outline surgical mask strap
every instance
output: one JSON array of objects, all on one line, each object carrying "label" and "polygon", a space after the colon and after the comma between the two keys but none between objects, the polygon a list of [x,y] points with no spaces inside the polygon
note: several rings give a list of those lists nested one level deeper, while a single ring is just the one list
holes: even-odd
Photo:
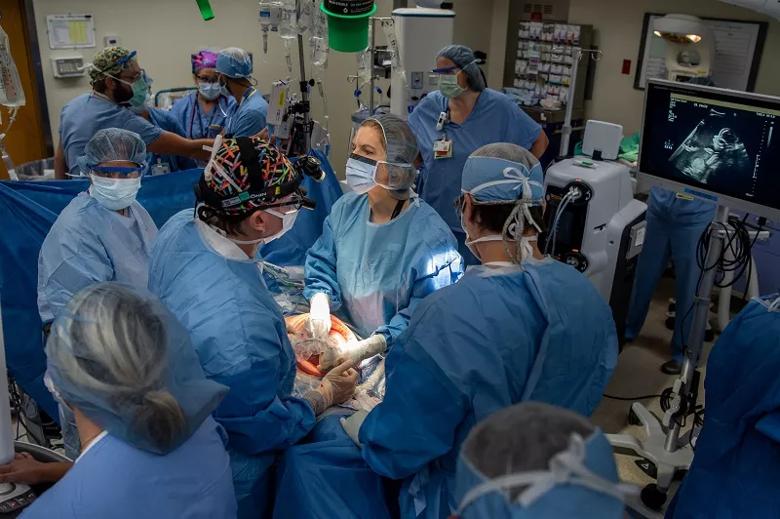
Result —
[{"label": "surgical mask strap", "polygon": [[758,298],[759,302],[766,307],[768,312],[780,312],[780,296],[779,296],[773,300],[769,300]]},{"label": "surgical mask strap", "polygon": [[594,473],[584,465],[586,454],[584,440],[578,434],[572,434],[568,449],[552,457],[548,463],[549,471],[536,471],[505,475],[482,483],[471,489],[463,498],[458,509],[459,515],[478,499],[488,494],[528,485],[528,487],[519,494],[515,502],[526,508],[530,507],[538,500],[557,486],[563,484],[578,485],[623,501],[627,495],[636,495],[637,489],[633,486],[609,481]]}]

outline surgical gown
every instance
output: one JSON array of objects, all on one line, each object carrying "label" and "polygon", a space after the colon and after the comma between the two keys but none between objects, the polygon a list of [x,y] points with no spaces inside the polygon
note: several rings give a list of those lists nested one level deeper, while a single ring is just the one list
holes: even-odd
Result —
[{"label": "surgical gown", "polygon": [[163,228],[153,252],[150,266],[149,287],[189,331],[207,377],[229,387],[230,392],[214,413],[214,418],[226,428],[229,438],[229,448],[240,517],[262,517],[269,503],[269,471],[277,452],[293,444],[306,435],[314,424],[314,412],[307,402],[291,396],[296,371],[294,355],[280,310],[263,283],[258,260],[228,258],[205,241],[193,218],[193,209],[175,214]]},{"label": "surgical gown", "polygon": [[[614,368],[618,350],[616,332],[610,309],[588,280],[571,267],[548,259],[543,261],[527,260],[522,267],[474,267],[456,284],[431,294],[416,310],[409,328],[399,339],[386,358],[387,386],[385,398],[368,416],[359,431],[363,458],[371,469],[380,476],[403,481],[399,502],[402,517],[447,518],[456,505],[454,495],[455,471],[460,446],[474,425],[491,413],[524,400],[535,400],[558,405],[588,416],[594,411]],[[301,514],[317,500],[318,517],[381,517],[386,515],[384,496],[372,478],[354,467],[353,454],[344,452],[344,441],[334,438],[315,447],[295,446],[286,451],[283,467],[295,467],[299,474],[313,474],[317,477],[291,477],[283,473],[277,495],[283,497],[288,516],[295,516],[295,508]],[[329,494],[348,495],[370,493],[376,510],[365,509],[339,516],[340,498],[326,499]],[[352,506],[367,502],[366,496]]]},{"label": "surgical gown", "polygon": [[[485,145],[497,142],[507,142],[516,144],[530,150],[542,131],[541,126],[532,119],[507,96],[492,89],[486,89],[480,93],[472,112],[462,124],[449,123],[439,132],[436,127],[440,113],[448,110],[448,100],[438,91],[431,92],[417,106],[407,122],[415,135],[423,161],[420,178],[419,194],[448,224],[458,240],[459,250],[469,265],[479,263],[465,246],[465,234],[453,205],[454,201],[460,196],[462,171],[466,160],[472,152]],[[434,159],[434,143],[443,139],[452,141],[452,158]]]},{"label": "surgical gown", "polygon": [[683,345],[687,341],[693,319],[690,310],[693,303],[700,271],[696,259],[697,244],[702,233],[707,229],[715,214],[717,204],[698,199],[690,200],[679,198],[675,192],[656,187],[651,190],[646,217],[647,226],[643,248],[638,261],[633,292],[626,325],[626,340],[632,340],[637,337],[645,321],[655,289],[671,257],[675,271],[676,320],[671,344],[674,359],[682,363]]},{"label": "surgical gown", "polygon": [[[148,162],[146,174],[150,174],[155,172],[155,165],[161,164],[170,172],[192,169],[196,167],[196,162],[192,159],[184,156],[172,155],[160,155],[152,153],[148,153]],[[168,111],[156,108],[150,108],[149,113],[150,121],[161,129],[175,134],[180,136],[184,136],[184,131],[174,115]]]},{"label": "surgical gown", "polygon": [[222,131],[228,114],[233,110],[236,103],[232,97],[220,96],[217,105],[208,113],[204,112],[197,99],[197,91],[175,101],[170,111],[184,131],[183,136],[192,139],[213,138]]},{"label": "surgical gown", "polygon": [[236,504],[232,483],[229,461],[224,445],[224,431],[210,416],[183,445],[172,452],[163,456],[140,450],[110,435],[97,439],[61,480],[35,500],[22,514],[22,518],[95,519],[131,519],[159,517],[189,519],[233,519],[236,515]]},{"label": "surgical gown", "polygon": [[98,130],[108,128],[119,128],[132,131],[138,134],[147,146],[159,138],[163,130],[144,118],[96,93],[86,93],[75,98],[66,104],[61,111],[59,132],[60,142],[65,154],[66,163],[71,175],[78,175],[80,171],[77,160],[84,152],[84,148],[88,142]]},{"label": "surgical gown", "polygon": [[229,137],[253,136],[265,129],[267,124],[266,120],[268,108],[268,104],[258,90],[251,88],[245,92],[241,102],[235,106],[226,119],[225,124],[225,134]]},{"label": "surgical gown", "polygon": [[754,518],[777,517],[780,512],[780,402],[780,310],[769,311],[766,305],[780,296],[776,294],[762,301],[753,300],[729,325],[714,346],[708,359],[705,386],[707,403],[703,428],[697,442],[692,464],[665,517],[676,519],[702,518]]},{"label": "surgical gown", "polygon": [[116,281],[142,288],[147,286],[149,259],[158,230],[148,213],[137,201],[128,208],[129,216],[124,216],[101,205],[86,192],[82,192],[71,201],[60,214],[43,242],[38,261],[38,306],[42,321],[46,323],[55,319],[74,295],[83,288],[99,282]]},{"label": "surgical gown", "polygon": [[368,196],[347,193],[335,203],[323,227],[323,234],[309,251],[306,259],[304,296],[309,299],[321,291],[329,295],[332,311],[342,310],[343,317],[357,329],[359,336],[366,337],[378,332],[385,336],[389,347],[406,328],[415,308],[423,298],[441,288],[457,281],[462,273],[462,263],[452,234],[432,208],[418,198],[412,198],[408,207],[396,218],[385,224],[371,223]]}]

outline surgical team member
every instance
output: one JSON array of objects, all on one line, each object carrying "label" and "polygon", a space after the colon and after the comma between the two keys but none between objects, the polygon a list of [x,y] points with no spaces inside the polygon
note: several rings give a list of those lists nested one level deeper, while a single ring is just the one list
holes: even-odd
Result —
[{"label": "surgical team member", "polygon": [[672,358],[660,367],[663,372],[669,374],[680,374],[684,352],[693,319],[692,311],[700,270],[697,265],[696,254],[699,238],[713,220],[717,206],[713,202],[654,186],[651,191],[646,216],[647,225],[644,244],[637,265],[635,280],[625,333],[627,341],[633,340],[638,336],[645,321],[655,289],[671,257],[675,271],[676,314],[674,330],[671,342]]},{"label": "surgical team member", "polygon": [[258,137],[223,140],[214,150],[197,187],[197,208],[174,215],[162,229],[152,255],[149,286],[189,331],[207,377],[229,387],[230,391],[213,416],[228,430],[228,447],[240,517],[264,517],[270,504],[271,469],[276,453],[303,438],[315,424],[315,417],[331,405],[343,402],[353,394],[358,375],[346,362],[335,368],[323,380],[321,386],[301,399],[291,396],[296,370],[294,353],[289,341],[281,311],[263,282],[262,261],[258,254],[259,246],[281,236],[292,227],[299,209],[310,202],[299,189],[301,176],[281,152]]},{"label": "surgical team member", "polygon": [[47,369],[45,380],[54,397],[74,412],[83,449],[75,464],[35,462],[30,456],[18,455],[12,463],[0,468],[3,480],[28,482],[59,481],[21,514],[26,518],[74,518],[85,519],[157,517],[228,519],[235,517],[236,507],[223,429],[209,416],[227,392],[226,387],[206,379],[186,332],[155,299],[116,282],[93,285],[78,293],[55,323],[46,347]]},{"label": "surgical team member", "polygon": [[197,91],[174,102],[171,112],[184,130],[184,136],[191,139],[213,138],[222,131],[227,115],[234,109],[235,101],[232,96],[223,94],[216,67],[218,53],[204,48],[191,56],[192,72]]},{"label": "surgical team member", "polygon": [[718,339],[708,358],[705,385],[707,408],[691,466],[665,516],[671,519],[726,517],[777,517],[780,507],[780,493],[777,486],[780,481],[780,357],[780,294],[776,293],[770,296],[754,299],[731,322]]},{"label": "surgical team member", "polygon": [[186,156],[208,160],[209,154],[201,148],[205,145],[211,145],[212,141],[207,139],[191,140],[163,130],[131,111],[129,107],[142,107],[146,101],[149,89],[147,77],[135,58],[137,52],[118,47],[108,47],[99,52],[94,58],[90,73],[92,92],[83,94],[72,100],[63,107],[60,118],[60,141],[54,156],[55,173],[57,178],[66,178],[66,173],[75,176],[88,173],[79,169],[78,158],[82,153],[86,144],[98,130],[108,128],[120,128],[132,131],[139,135],[150,152]]},{"label": "surgical team member", "polygon": [[409,124],[416,137],[423,162],[418,194],[430,204],[449,225],[458,240],[459,250],[468,265],[479,264],[465,245],[465,233],[451,207],[452,201],[458,196],[463,165],[472,152],[484,145],[497,142],[511,142],[530,150],[537,158],[541,157],[548,145],[548,139],[543,129],[508,97],[501,93],[486,87],[485,81],[472,50],[462,45],[450,45],[439,52],[434,73],[438,79],[439,88],[422,99],[409,118]]},{"label": "surgical team member", "polygon": [[570,266],[541,255],[535,241],[542,224],[543,177],[540,164],[530,152],[512,143],[497,143],[477,149],[466,162],[462,177],[462,194],[458,202],[469,248],[483,264],[468,270],[459,283],[435,292],[419,305],[405,334],[397,342],[386,359],[387,385],[385,399],[368,415],[358,412],[344,422],[345,429],[362,447],[362,457],[377,474],[402,481],[400,508],[402,517],[447,518],[459,505],[454,493],[456,464],[461,445],[474,425],[495,411],[528,399],[560,406],[588,416],[594,411],[614,368],[618,350],[616,333],[611,311],[588,279]]},{"label": "surgical team member", "polygon": [[456,478],[457,517],[461,519],[551,519],[568,518],[591,519],[620,519],[624,517],[624,496],[637,492],[631,486],[620,484],[612,448],[605,435],[585,418],[565,409],[537,402],[528,402],[515,405],[494,413],[480,423],[470,432],[461,449]]},{"label": "surgical team member", "polygon": [[[38,306],[42,322],[46,325],[55,319],[78,291],[93,284],[108,281],[119,281],[141,289],[147,286],[149,258],[157,228],[147,211],[136,200],[146,159],[146,150],[142,140],[136,133],[116,128],[110,128],[98,131],[87,144],[79,163],[90,179],[90,186],[87,192],[80,193],[63,209],[43,242],[38,260]],[[72,460],[78,455],[79,449],[72,414],[61,407],[61,422],[66,453]]]},{"label": "surgical team member", "polygon": [[[356,327],[359,335],[366,338],[348,352],[355,363],[385,351],[406,328],[412,313],[421,300],[438,289],[453,283],[462,275],[462,263],[454,238],[444,222],[428,204],[418,198],[412,189],[417,174],[413,163],[418,153],[414,137],[405,121],[394,115],[380,115],[363,122],[354,137],[346,173],[347,181],[353,192],[346,194],[335,203],[323,226],[323,234],[310,250],[306,258],[304,296],[311,301],[311,326],[316,335],[326,335],[329,330],[331,310],[342,310],[345,318]],[[335,363],[337,352],[324,358],[320,365],[327,370]]]},{"label": "surgical team member", "polygon": [[257,81],[252,77],[253,69],[252,56],[245,50],[231,46],[219,52],[216,62],[216,69],[223,94],[232,96],[236,103],[234,109],[229,113],[225,123],[225,135],[229,137],[239,137],[256,135],[266,128],[266,120],[268,108],[268,104],[255,86]]}]

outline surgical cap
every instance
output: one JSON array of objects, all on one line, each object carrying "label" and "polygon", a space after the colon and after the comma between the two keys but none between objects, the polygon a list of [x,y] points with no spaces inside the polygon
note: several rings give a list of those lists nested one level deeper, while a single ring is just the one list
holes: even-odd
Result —
[{"label": "surgical cap", "polygon": [[53,326],[46,346],[47,368],[45,378],[54,395],[68,405],[76,408],[96,424],[112,435],[140,449],[160,454],[170,452],[187,440],[217,406],[229,389],[206,378],[187,332],[154,297],[118,283],[100,283],[87,288],[76,294]]},{"label": "surgical cap", "polygon": [[146,145],[139,135],[131,131],[118,128],[105,128],[97,131],[85,146],[83,155],[76,159],[81,170],[84,174],[101,163],[112,161],[126,161],[136,163],[142,168],[146,165]]},{"label": "surgical cap", "polygon": [[402,199],[408,198],[412,186],[416,179],[417,172],[414,164],[418,154],[417,141],[407,122],[394,114],[380,114],[366,119],[360,126],[376,124],[381,130],[384,143],[387,154],[387,174],[388,178],[384,184],[389,187],[392,195],[397,198]]},{"label": "surgical cap", "polygon": [[191,55],[192,73],[195,74],[203,69],[210,68],[216,68],[218,53],[208,49],[203,49]]},{"label": "surgical cap", "polygon": [[126,68],[136,55],[136,51],[131,51],[121,47],[107,47],[98,52],[94,58],[89,72],[92,84],[109,76],[117,76],[122,70]]},{"label": "surgical cap", "polygon": [[256,209],[262,209],[293,193],[297,192],[301,181],[301,176],[286,155],[274,146],[258,137],[240,137],[222,140],[218,137],[211,157],[200,179],[196,192],[198,201],[204,203],[221,214],[231,216],[240,216],[249,214]]},{"label": "surgical cap", "polygon": [[243,49],[235,47],[229,47],[220,51],[216,60],[216,71],[224,75],[233,78],[247,78],[251,76],[253,71],[252,55]]},{"label": "surgical cap", "polygon": [[447,58],[460,68],[467,77],[469,86],[471,90],[479,92],[486,88],[485,80],[477,63],[477,59],[474,54],[473,50],[465,46],[452,44],[444,48],[438,53],[437,57]]},{"label": "surgical cap", "polygon": [[544,195],[544,179],[541,165],[531,152],[515,144],[501,142],[484,146],[471,154],[463,167],[463,175],[461,181],[461,192],[470,193],[476,202],[487,203],[513,203],[524,197],[532,205],[540,204]]},{"label": "surgical cap", "polygon": [[543,403],[526,402],[498,411],[475,427],[464,442],[458,464],[456,480],[456,498],[461,508],[460,515],[463,519],[475,517],[549,518],[566,517],[621,518],[624,510],[623,496],[635,489],[619,484],[612,448],[602,432],[576,413]]}]

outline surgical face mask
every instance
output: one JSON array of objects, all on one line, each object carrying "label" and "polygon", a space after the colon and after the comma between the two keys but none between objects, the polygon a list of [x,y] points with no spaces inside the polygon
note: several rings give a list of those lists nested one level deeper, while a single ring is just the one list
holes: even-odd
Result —
[{"label": "surgical face mask", "polygon": [[227,87],[227,82],[224,78],[224,76],[220,76],[219,81],[218,79],[218,84],[220,88],[220,94],[226,97],[231,97],[232,95]]},{"label": "surgical face mask", "polygon": [[280,238],[293,228],[293,227],[298,215],[298,210],[289,211],[284,213],[273,209],[268,209],[266,212],[282,220],[282,229],[277,233],[264,239],[264,243],[268,243],[272,241]]},{"label": "surgical face mask", "polygon": [[91,180],[92,184],[89,190],[90,195],[96,199],[98,203],[110,210],[118,211],[129,207],[135,200],[141,184],[141,178],[107,178],[91,173]]},{"label": "surgical face mask", "polygon": [[122,79],[112,76],[112,78],[130,87],[131,91],[130,97],[124,100],[120,100],[120,102],[126,102],[132,107],[138,107],[143,106],[149,94],[150,86],[151,82],[145,73],[141,73],[137,79],[131,83]]},{"label": "surgical face mask", "polygon": [[[475,245],[479,243],[499,241],[505,241],[503,236],[498,234],[487,235],[474,240],[471,240],[468,234],[463,217],[463,213],[461,211],[461,226],[466,233],[466,239],[465,244],[469,250],[478,260],[483,261]],[[521,239],[522,261],[523,260],[534,256],[533,242],[537,242],[537,236],[523,236]]]},{"label": "surgical face mask", "polygon": [[218,83],[214,83],[199,81],[198,84],[198,91],[201,96],[207,100],[212,101],[218,98],[222,93],[222,86]]},{"label": "surgical face mask", "polygon": [[438,87],[441,93],[447,98],[454,98],[463,94],[467,90],[458,84],[458,74],[442,74],[438,76]]},{"label": "surgical face mask", "polygon": [[153,101],[151,93],[147,92],[146,98],[142,104],[138,106],[130,105],[129,109],[135,113],[140,114],[144,113],[153,106]]},{"label": "surgical face mask", "polygon": [[356,193],[360,195],[366,193],[372,189],[376,184],[374,180],[378,164],[377,161],[364,157],[353,154],[349,158],[346,165],[346,176],[349,187]]}]

